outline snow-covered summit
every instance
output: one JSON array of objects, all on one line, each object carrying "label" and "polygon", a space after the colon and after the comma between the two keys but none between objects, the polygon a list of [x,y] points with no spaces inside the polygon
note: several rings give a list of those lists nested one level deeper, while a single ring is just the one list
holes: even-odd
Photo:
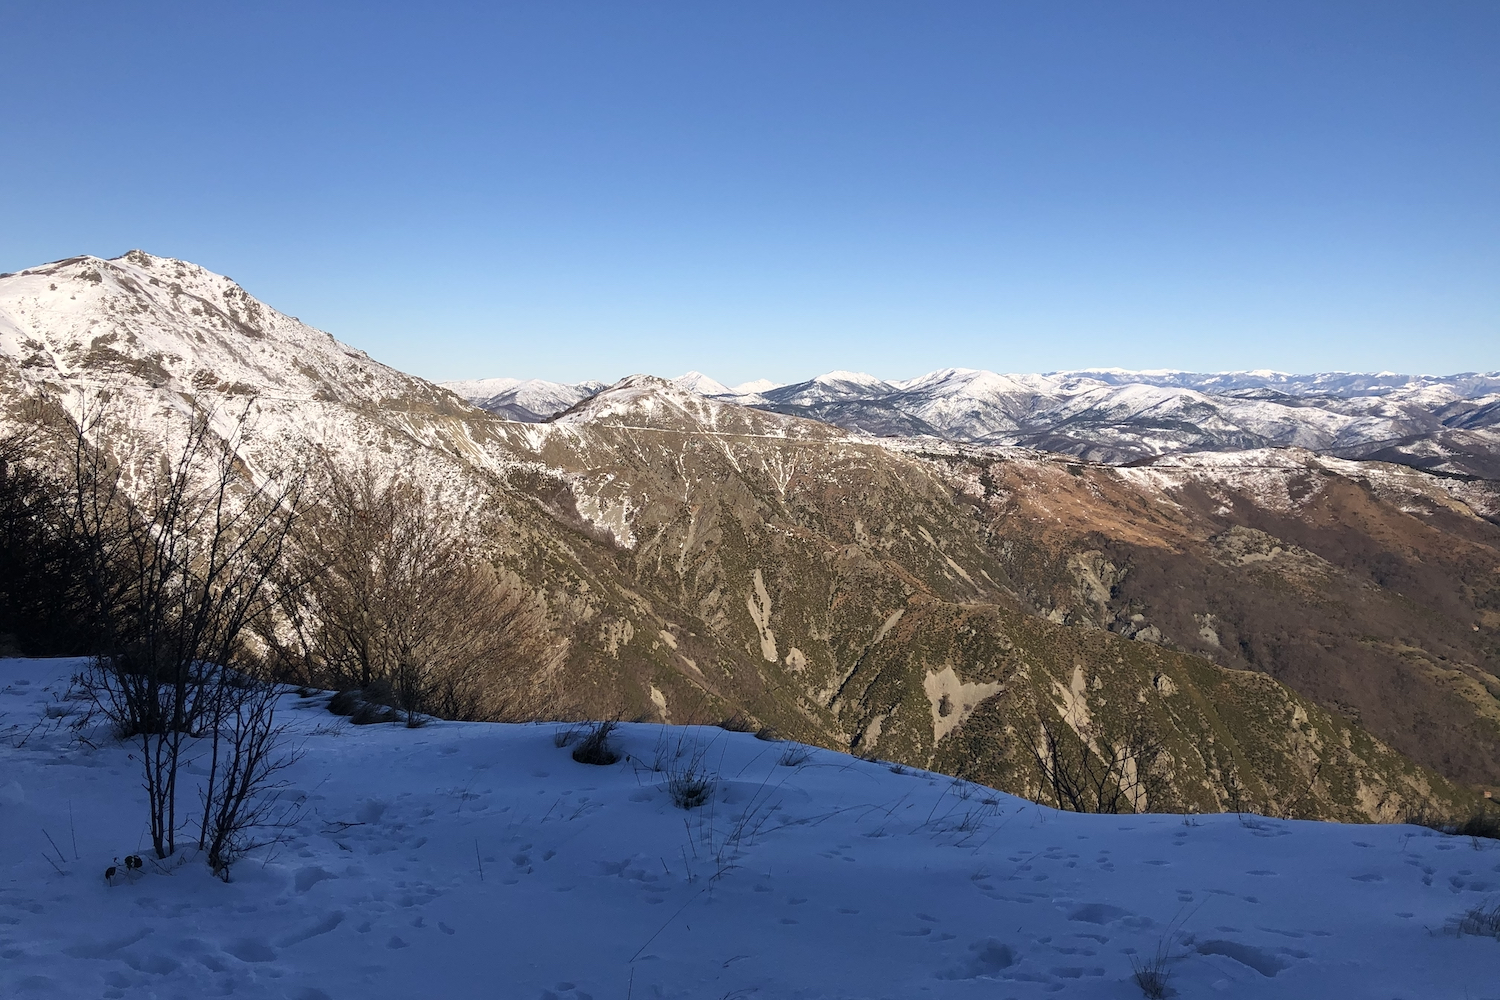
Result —
[{"label": "snow-covered summit", "polygon": [[707,396],[718,396],[729,395],[732,391],[721,383],[700,372],[690,371],[671,381],[675,384],[692,392]]},{"label": "snow-covered summit", "polygon": [[766,378],[761,378],[736,385],[730,389],[730,393],[741,395],[760,393],[780,387],[783,383],[778,383]]},{"label": "snow-covered summit", "polygon": [[114,388],[149,386],[191,394],[253,395],[291,400],[337,399],[376,402],[397,398],[434,404],[442,397],[430,384],[375,362],[365,354],[256,300],[229,278],[190,263],[134,250],[111,261],[84,255],[0,277],[0,355],[17,364],[22,377],[83,387]]}]

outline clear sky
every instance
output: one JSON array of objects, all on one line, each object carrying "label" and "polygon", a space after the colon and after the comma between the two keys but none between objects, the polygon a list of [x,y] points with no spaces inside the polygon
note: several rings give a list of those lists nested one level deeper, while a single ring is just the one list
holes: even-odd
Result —
[{"label": "clear sky", "polygon": [[0,272],[82,253],[113,257],[134,246],[231,275],[257,297],[414,374],[441,379],[504,375],[571,380],[699,369],[730,384],[761,376],[789,382],[839,367],[904,378],[946,365],[1030,372],[1089,366],[1446,372],[1500,369],[1500,2],[1195,0],[1188,2],[830,2],[216,3],[7,1],[0,16]]}]

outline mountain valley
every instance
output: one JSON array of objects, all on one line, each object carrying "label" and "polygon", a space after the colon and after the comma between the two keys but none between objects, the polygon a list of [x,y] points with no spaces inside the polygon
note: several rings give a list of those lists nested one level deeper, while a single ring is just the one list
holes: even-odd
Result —
[{"label": "mountain valley", "polygon": [[37,399],[73,415],[108,404],[125,430],[109,446],[123,465],[150,463],[200,413],[227,435],[237,412],[250,414],[240,457],[251,476],[271,476],[315,462],[407,474],[476,541],[498,573],[526,592],[547,625],[548,655],[519,667],[550,716],[731,724],[965,778],[1045,801],[1053,796],[1036,740],[1052,726],[1096,754],[1121,746],[1151,767],[1135,781],[1127,810],[1248,811],[1299,818],[1390,821],[1421,811],[1460,815],[1500,786],[1500,489],[1494,480],[1498,376],[1417,381],[1388,378],[1187,377],[1093,373],[1018,378],[952,371],[897,385],[854,375],[744,392],[637,375],[608,386],[486,380],[442,387],[390,369],[252,298],[230,280],[190,264],[134,251],[110,262],[84,256],[0,277],[0,355],[7,419],[15,426]]}]

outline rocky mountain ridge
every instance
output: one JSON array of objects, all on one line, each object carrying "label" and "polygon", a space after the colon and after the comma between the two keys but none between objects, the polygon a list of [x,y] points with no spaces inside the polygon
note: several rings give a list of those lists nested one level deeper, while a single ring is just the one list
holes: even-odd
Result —
[{"label": "rocky mountain ridge", "polygon": [[[1003,375],[970,369],[944,369],[913,379],[893,382],[854,372],[832,372],[804,382],[740,393],[694,371],[675,381],[686,389],[744,405],[814,419],[873,436],[924,437],[974,444],[1028,447],[1115,465],[1148,462],[1166,454],[1296,446],[1336,457],[1391,461],[1440,472],[1500,479],[1500,373],[1469,373],[1440,377],[1391,374],[1238,372],[1210,374],[1103,369],[1033,375]],[[456,382],[448,386],[482,407],[506,415],[517,415]],[[519,419],[544,420],[565,407],[531,409]],[[575,395],[598,390],[579,386]]]}]

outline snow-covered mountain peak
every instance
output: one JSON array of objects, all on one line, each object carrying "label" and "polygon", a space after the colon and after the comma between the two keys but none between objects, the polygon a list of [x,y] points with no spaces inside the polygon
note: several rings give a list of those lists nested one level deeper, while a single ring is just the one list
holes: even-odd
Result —
[{"label": "snow-covered mountain peak", "polygon": [[229,278],[187,262],[134,250],[113,260],[81,255],[0,278],[0,354],[18,365],[22,379],[96,388],[161,387],[190,395],[269,396],[290,400],[336,399],[371,402],[400,398],[434,405],[441,396],[430,384],[374,362],[365,354],[260,302]]},{"label": "snow-covered mountain peak", "polygon": [[680,387],[705,396],[721,396],[733,394],[731,390],[716,380],[698,371],[690,371],[672,381]]},{"label": "snow-covered mountain peak", "polygon": [[816,377],[811,381],[819,385],[841,388],[856,386],[871,388],[889,388],[892,384],[869,374],[842,370],[835,370]]},{"label": "snow-covered mountain peak", "polygon": [[738,395],[746,395],[757,394],[781,387],[785,383],[778,383],[766,378],[760,378],[737,385],[731,388],[731,393]]}]

